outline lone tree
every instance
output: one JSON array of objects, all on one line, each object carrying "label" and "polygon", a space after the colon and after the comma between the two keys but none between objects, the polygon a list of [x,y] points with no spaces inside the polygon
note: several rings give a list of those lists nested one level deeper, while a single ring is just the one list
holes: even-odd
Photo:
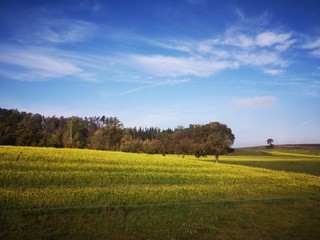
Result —
[{"label": "lone tree", "polygon": [[233,134],[231,129],[227,127],[227,125],[219,123],[220,122],[213,122],[204,126],[207,128],[208,134],[206,141],[206,152],[210,154],[214,154],[216,158],[216,162],[220,161],[219,160],[219,156],[227,151],[234,142],[235,138],[234,134]]},{"label": "lone tree", "polygon": [[274,147],[273,142],[275,141],[271,138],[268,138],[270,139],[266,139],[268,140],[266,141],[269,146],[266,146],[271,149],[272,148]]}]

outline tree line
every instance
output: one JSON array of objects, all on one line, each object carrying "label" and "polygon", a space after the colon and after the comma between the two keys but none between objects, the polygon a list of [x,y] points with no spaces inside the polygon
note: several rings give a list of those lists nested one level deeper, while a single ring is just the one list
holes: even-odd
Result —
[{"label": "tree line", "polygon": [[218,156],[229,150],[235,139],[231,129],[224,124],[217,122],[212,122],[208,124],[190,124],[188,128],[180,126],[174,129],[161,130],[157,127],[143,128],[125,128],[120,120],[115,117],[109,117],[103,116],[84,118],[74,116],[69,118],[52,116],[53,117],[46,117],[39,114],[35,114],[23,112],[13,109],[9,110],[0,108],[0,145],[38,146],[42,147],[73,148],[87,148],[92,149],[157,154],[179,154],[183,156],[187,154],[192,154],[198,157],[214,154],[218,160]]}]

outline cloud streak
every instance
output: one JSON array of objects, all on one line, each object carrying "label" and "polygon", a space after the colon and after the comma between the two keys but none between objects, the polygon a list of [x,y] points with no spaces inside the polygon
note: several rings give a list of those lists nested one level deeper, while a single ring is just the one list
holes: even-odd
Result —
[{"label": "cloud streak", "polygon": [[[37,49],[21,49],[13,48],[10,46],[5,46],[0,46],[0,50],[2,53],[0,56],[0,61],[3,65],[10,66],[11,71],[9,70],[3,71],[1,72],[6,72],[6,75],[14,79],[23,80],[33,80],[46,79],[59,78],[65,76],[72,75],[76,75],[81,76],[84,72],[81,68],[70,62],[55,56],[48,56],[48,54],[42,53]],[[19,70],[18,72],[15,70]]]},{"label": "cloud streak", "polygon": [[190,75],[200,77],[207,77],[213,74],[226,69],[234,69],[238,67],[238,63],[234,61],[220,61],[213,59],[202,58],[188,57],[180,57],[157,55],[146,56],[144,55],[136,55],[131,57],[135,63],[143,68],[146,68],[150,73],[154,73],[158,75],[165,76],[174,76],[172,77],[185,76]]},{"label": "cloud streak", "polygon": [[39,26],[40,30],[35,33],[35,36],[42,41],[56,44],[69,43],[74,43],[83,42],[88,40],[97,34],[99,27],[92,23],[84,21],[78,20],[67,20],[61,19],[59,20],[43,20],[41,25]]},{"label": "cloud streak", "polygon": [[124,92],[120,94],[122,96],[130,94],[136,92],[141,91],[145,89],[148,89],[157,87],[161,86],[176,85],[183,84],[188,82],[190,81],[186,79],[184,80],[168,80],[156,83],[153,83],[146,85],[134,88],[131,89]]},{"label": "cloud streak", "polygon": [[270,108],[275,106],[277,100],[276,97],[272,96],[252,96],[254,97],[239,98],[235,98],[231,99],[231,102],[234,106],[242,108]]},{"label": "cloud streak", "polygon": [[[200,77],[207,77],[218,72],[230,69],[236,69],[245,66],[260,67],[264,73],[271,75],[278,75],[284,72],[284,69],[290,65],[290,61],[286,60],[285,53],[298,41],[292,33],[288,32],[281,32],[270,29],[252,32],[238,26],[227,29],[224,35],[209,39],[184,41],[174,40],[158,40],[148,41],[148,44],[152,45],[160,49],[173,51],[172,53],[148,55],[138,54],[131,57],[135,62],[149,70],[159,74],[170,76],[177,76],[190,75]],[[265,71],[265,67],[270,68],[281,68],[276,71]]]},{"label": "cloud streak", "polygon": [[265,72],[264,73],[268,74],[269,75],[275,76],[284,74],[285,71],[281,69],[267,69],[263,71]]},{"label": "cloud streak", "polygon": [[317,38],[312,40],[310,40],[305,44],[301,47],[304,49],[310,50],[310,55],[317,58],[320,58],[320,37]]}]

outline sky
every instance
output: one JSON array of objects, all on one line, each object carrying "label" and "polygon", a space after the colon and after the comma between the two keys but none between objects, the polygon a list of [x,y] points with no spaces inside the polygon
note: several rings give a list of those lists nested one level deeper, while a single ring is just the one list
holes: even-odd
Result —
[{"label": "sky", "polygon": [[157,127],[164,129],[218,121],[230,127],[235,135],[234,147],[266,145],[267,138],[274,138],[274,144],[320,143],[320,0],[260,0],[153,0],[59,1],[31,0],[27,1],[3,0],[0,4],[0,107],[41,114],[47,116],[71,116],[90,117],[103,115],[116,117],[127,127]]}]

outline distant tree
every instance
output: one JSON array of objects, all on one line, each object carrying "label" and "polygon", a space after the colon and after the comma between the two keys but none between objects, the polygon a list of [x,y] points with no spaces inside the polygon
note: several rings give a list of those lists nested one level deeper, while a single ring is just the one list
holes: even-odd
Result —
[{"label": "distant tree", "polygon": [[22,121],[18,124],[18,127],[16,132],[17,138],[17,143],[18,145],[27,146],[38,146],[39,143],[41,139],[41,137],[43,126],[43,117],[39,114],[33,114],[29,113],[27,114],[25,113]]},{"label": "distant tree", "polygon": [[145,153],[152,154],[156,154],[160,153],[160,148],[161,150],[160,144],[161,144],[159,140],[155,139],[151,140],[147,140],[143,142],[143,150]]},{"label": "distant tree", "polygon": [[63,137],[64,147],[75,148],[85,148],[86,146],[87,137],[88,133],[88,128],[87,130],[85,122],[82,118],[73,116],[75,117],[68,118]]},{"label": "distant tree", "polygon": [[204,145],[202,144],[193,144],[192,147],[193,150],[196,158],[199,159],[201,157],[207,157],[207,154],[204,148]]},{"label": "distant tree", "polygon": [[268,140],[266,141],[268,145],[267,148],[271,148],[269,149],[274,148],[273,142],[275,141],[271,138],[268,138],[270,139],[266,139]]},{"label": "distant tree", "polygon": [[233,145],[234,137],[231,131],[226,125],[215,122],[204,125],[198,124],[190,124],[188,128],[179,126],[173,130],[172,129],[162,130],[156,127],[145,128],[141,127],[137,128],[124,128],[122,123],[115,117],[87,117],[83,118],[75,116],[69,118],[59,117],[45,117],[39,114],[35,114],[4,109],[0,109],[0,145],[22,145],[52,147],[89,148],[93,149],[136,152],[143,152],[153,154],[178,154],[184,156],[188,154],[194,155],[198,158],[211,154],[216,155],[216,160],[218,161],[219,156],[228,150],[229,146]]},{"label": "distant tree", "polygon": [[44,118],[43,123],[42,137],[39,143],[39,146],[44,147],[62,147],[63,145],[63,140],[62,142],[63,136],[63,127],[62,127],[64,119],[60,117],[60,119],[55,116],[51,117],[48,117]]},{"label": "distant tree", "polygon": [[97,129],[99,130],[96,130],[91,138],[90,145],[89,147],[93,149],[100,150],[105,150],[106,148],[106,138],[102,129]]},{"label": "distant tree", "polygon": [[158,135],[158,139],[160,144],[159,147],[160,147],[159,152],[164,156],[169,153],[171,153],[173,152],[172,147],[172,138],[171,140],[172,130],[170,129],[160,132],[162,133]]},{"label": "distant tree", "polygon": [[128,129],[124,134],[121,140],[121,142],[120,151],[127,152],[139,153],[143,152],[143,141],[139,139],[135,139],[129,134]]},{"label": "distant tree", "polygon": [[122,138],[124,135],[123,125],[119,119],[115,117],[109,117],[111,118],[106,118],[105,122],[105,126],[102,128],[104,136],[106,137],[107,142],[106,149],[109,150],[116,151],[120,150],[120,149]]},{"label": "distant tree", "polygon": [[21,113],[16,110],[9,110],[0,108],[0,144],[3,145],[16,145],[17,135],[16,136],[19,123],[23,120],[23,117]]},{"label": "distant tree", "polygon": [[189,137],[188,134],[187,130],[182,127],[183,126],[178,126],[171,135],[172,137],[172,143],[174,147],[174,153],[180,155],[184,158],[185,155],[191,153],[191,146],[193,142]]}]

